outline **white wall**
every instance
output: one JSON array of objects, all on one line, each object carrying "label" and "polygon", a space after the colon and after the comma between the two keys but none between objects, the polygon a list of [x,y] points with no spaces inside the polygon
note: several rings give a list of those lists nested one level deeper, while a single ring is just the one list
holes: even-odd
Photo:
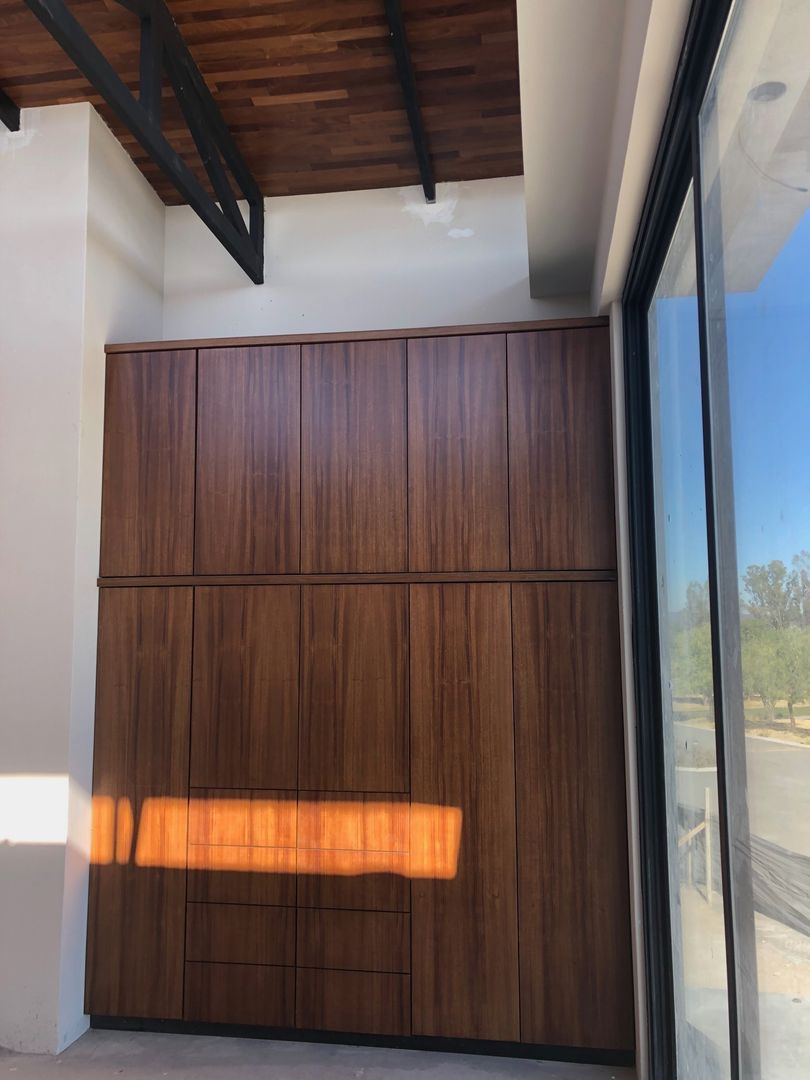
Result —
[{"label": "white wall", "polygon": [[32,1051],[57,1052],[84,1030],[83,992],[93,715],[104,342],[111,336],[160,336],[164,209],[89,104],[23,111],[21,132],[0,135],[0,446],[0,754],[0,1045]]},{"label": "white wall", "polygon": [[419,187],[273,198],[266,200],[266,285],[254,286],[188,207],[169,207],[166,216],[166,257],[163,337],[167,339],[350,331],[528,320],[589,313],[586,297],[533,300],[529,294],[525,204],[522,177],[439,185],[437,204],[427,207]]}]

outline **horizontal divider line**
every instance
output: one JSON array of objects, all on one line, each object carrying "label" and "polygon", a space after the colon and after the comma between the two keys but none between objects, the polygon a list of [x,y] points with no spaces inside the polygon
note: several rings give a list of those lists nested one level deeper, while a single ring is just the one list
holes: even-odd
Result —
[{"label": "horizontal divider line", "polygon": [[582,570],[512,571],[404,572],[376,573],[237,575],[182,575],[115,577],[101,577],[96,580],[100,588],[191,586],[287,585],[350,584],[456,584],[528,582],[617,581],[616,569]]},{"label": "horizontal divider line", "polygon": [[411,915],[411,909],[391,909],[373,908],[341,907],[307,904],[264,904],[256,902],[209,900],[199,900],[187,899],[186,904],[203,904],[219,906],[243,906],[312,912],[322,911],[329,912],[347,912],[351,913]]},{"label": "horizontal divider line", "polygon": [[186,959],[185,964],[201,964],[231,966],[246,966],[276,968],[289,970],[293,969],[320,972],[340,972],[366,974],[388,974],[411,977],[411,971],[396,971],[355,968],[339,968],[310,964],[304,965],[296,963],[292,964],[266,963],[255,961],[250,961],[232,960],[234,961]]}]

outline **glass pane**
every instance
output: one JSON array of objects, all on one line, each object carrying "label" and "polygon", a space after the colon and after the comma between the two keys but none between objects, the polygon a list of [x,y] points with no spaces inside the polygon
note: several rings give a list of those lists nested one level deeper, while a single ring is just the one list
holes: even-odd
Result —
[{"label": "glass pane", "polygon": [[704,1080],[730,1076],[725,936],[717,816],[717,764],[715,742],[704,471],[693,193],[689,192],[649,310],[660,623],[669,836],[670,896],[673,926],[672,961],[675,989],[679,1077]]},{"label": "glass pane", "polygon": [[[757,1010],[763,1077],[767,1080],[806,1080],[810,1072],[810,191],[810,4],[805,0],[739,0],[701,113],[700,136],[711,377],[729,394],[712,423],[730,481],[718,495],[733,524],[719,553],[728,590],[733,592],[740,623],[721,645],[734,702],[725,728],[743,752],[750,837],[745,865],[753,886],[753,925],[741,988]],[[739,631],[741,671],[733,641]]]}]

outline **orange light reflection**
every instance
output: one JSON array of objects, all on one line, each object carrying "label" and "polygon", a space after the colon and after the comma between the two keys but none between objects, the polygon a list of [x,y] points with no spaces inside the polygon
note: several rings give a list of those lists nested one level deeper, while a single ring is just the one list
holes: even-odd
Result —
[{"label": "orange light reflection", "polygon": [[393,874],[409,878],[452,879],[457,875],[463,812],[457,807],[399,801],[309,800],[249,798],[202,798],[146,797],[134,812],[130,798],[93,797],[93,835],[90,860],[97,865],[126,864],[133,860],[135,866],[212,871],[350,876],[369,874]]}]

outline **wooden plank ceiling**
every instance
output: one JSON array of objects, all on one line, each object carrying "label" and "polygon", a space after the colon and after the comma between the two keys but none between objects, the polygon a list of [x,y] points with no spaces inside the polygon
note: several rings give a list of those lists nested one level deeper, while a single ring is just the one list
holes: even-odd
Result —
[{"label": "wooden plank ceiling", "polygon": [[[170,9],[223,114],[225,120],[265,195],[284,195],[418,184],[419,176],[381,0],[168,0]],[[450,181],[522,174],[522,165],[515,0],[403,0],[403,9],[436,180]],[[22,108],[88,100],[97,106],[159,195],[169,204],[183,200],[111,114],[21,0],[0,0],[0,85]],[[70,8],[131,89],[137,89],[139,33],[136,19],[113,0],[73,0]],[[164,132],[199,175],[191,136],[164,85]]]}]

